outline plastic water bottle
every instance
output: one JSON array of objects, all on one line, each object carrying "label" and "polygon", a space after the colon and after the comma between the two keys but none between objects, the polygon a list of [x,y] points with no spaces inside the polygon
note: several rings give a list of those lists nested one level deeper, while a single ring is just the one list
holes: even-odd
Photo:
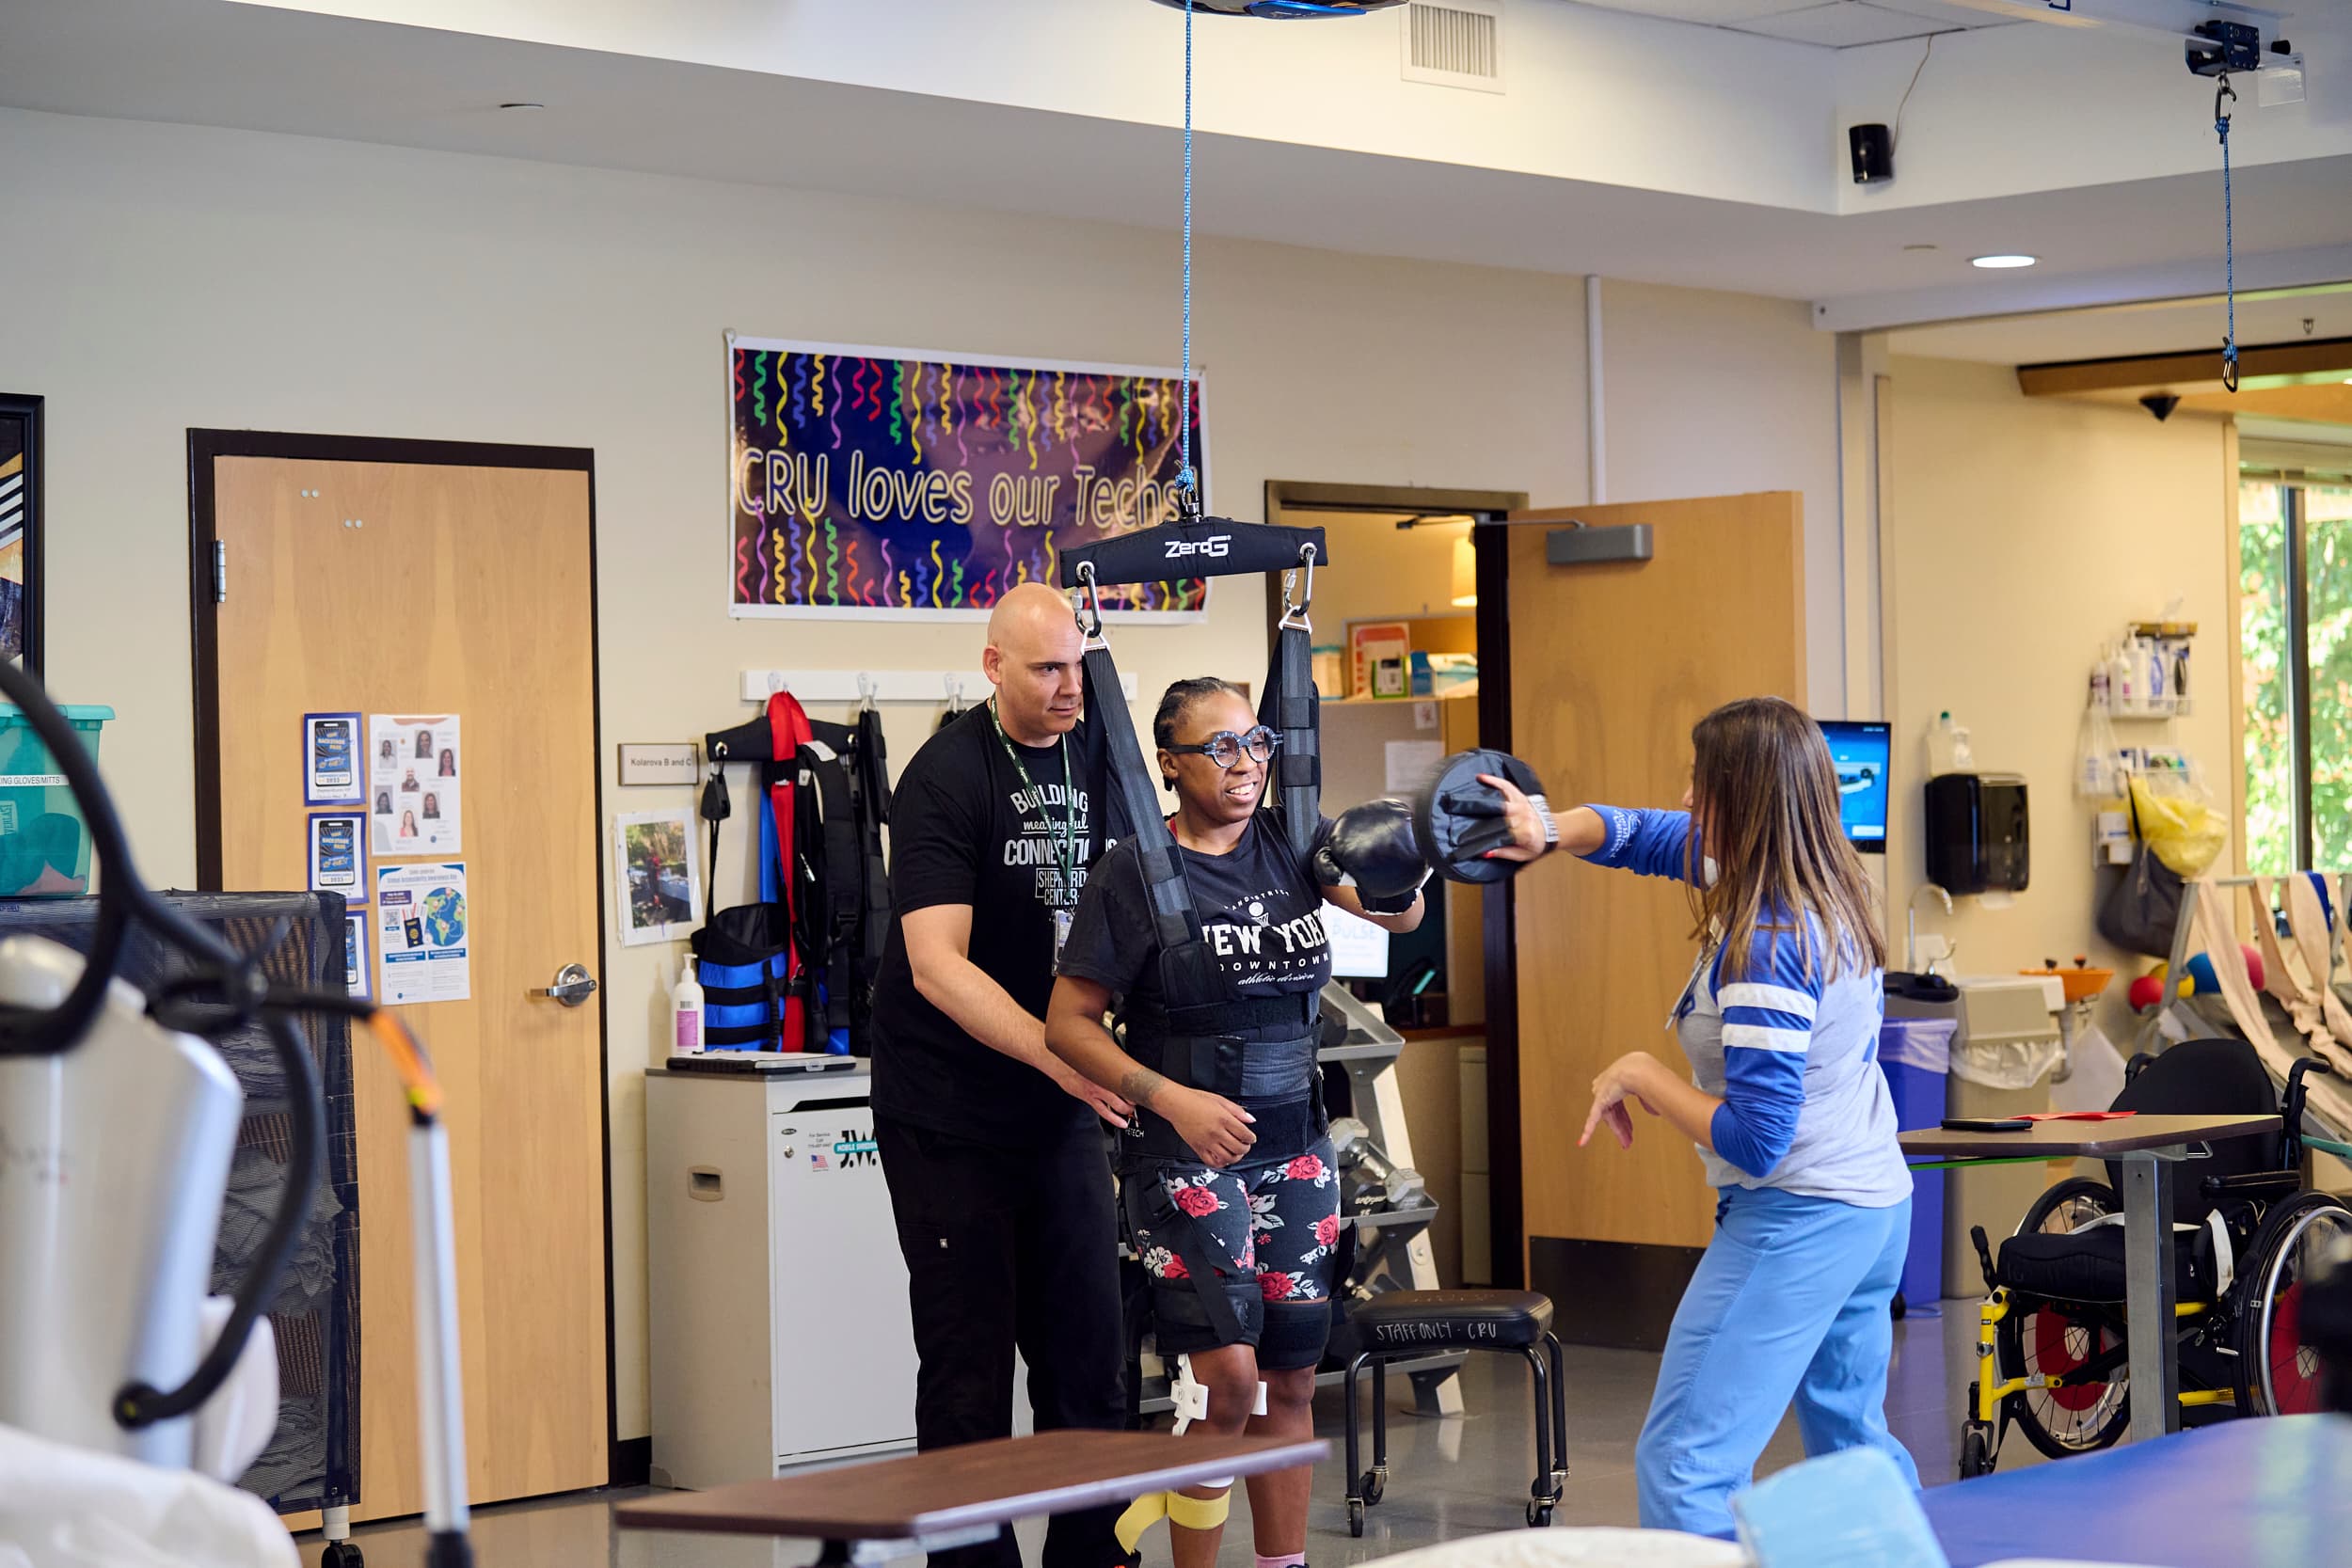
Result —
[{"label": "plastic water bottle", "polygon": [[1948,710],[1941,712],[1927,736],[1928,772],[1931,777],[1970,770],[1973,767],[1973,755],[1967,728],[1955,722]]},{"label": "plastic water bottle", "polygon": [[683,959],[672,998],[673,1054],[698,1054],[704,1053],[704,992],[695,976],[693,958],[690,955]]}]

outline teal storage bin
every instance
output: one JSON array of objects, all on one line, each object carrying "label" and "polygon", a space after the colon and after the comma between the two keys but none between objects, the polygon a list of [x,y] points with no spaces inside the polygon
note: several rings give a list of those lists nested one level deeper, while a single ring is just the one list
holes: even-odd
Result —
[{"label": "teal storage bin", "polygon": [[[0,703],[0,897],[58,897],[82,895],[89,891],[91,844],[83,813],[48,747],[17,707]],[[95,763],[103,726],[116,716],[113,708],[104,705],[61,705],[61,710]]]}]

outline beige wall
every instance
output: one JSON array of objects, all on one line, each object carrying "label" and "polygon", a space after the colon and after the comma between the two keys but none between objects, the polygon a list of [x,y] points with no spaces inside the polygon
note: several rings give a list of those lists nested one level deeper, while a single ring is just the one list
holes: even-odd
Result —
[{"label": "beige wall", "polygon": [[1803,494],[1807,615],[1807,701],[1817,717],[1878,717],[1848,704],[1844,662],[1844,544],[1841,534],[1836,337],[1813,328],[1810,308],[1802,302],[1611,281],[1602,287],[1607,501],[1623,502],[1783,490]]},{"label": "beige wall", "polygon": [[[2023,398],[2008,368],[1899,357],[1891,363],[1894,393],[1883,534],[1891,587],[1885,610],[1896,790],[1888,862],[1891,926],[1899,960],[1905,902],[1924,880],[1922,776],[1926,727],[1945,708],[1971,728],[1979,768],[2023,773],[2030,786],[2031,887],[2005,911],[1966,899],[1951,920],[1922,899],[1919,928],[1951,933],[1962,973],[1999,973],[2085,954],[2114,959],[2092,932],[2096,883],[2089,848],[2092,806],[2072,792],[2077,736],[2092,661],[2127,621],[2160,615],[2174,598],[2202,629],[2195,656],[2201,693],[2195,714],[2177,722],[2177,742],[2200,760],[2225,808],[2234,781],[2227,695],[2236,626],[2223,512],[2229,488],[2222,421],[2183,414],[2161,425],[2141,411]],[[2122,743],[2163,743],[2163,724],[2119,724]]]},{"label": "beige wall", "polygon": [[[9,277],[25,307],[0,313],[0,383],[48,398],[49,668],[60,696],[117,706],[104,754],[147,879],[160,886],[192,881],[185,432],[191,425],[594,447],[604,625],[601,712],[607,812],[687,805],[687,791],[615,788],[614,743],[680,738],[747,716],[736,694],[741,668],[967,667],[977,659],[973,628],[730,621],[723,611],[726,498],[723,332],[1076,360],[1171,364],[1178,356],[1171,235],[306,139],[0,111],[0,166],[8,169]],[[1213,242],[1202,250],[1199,349],[1207,372],[1214,499],[1236,516],[1258,516],[1267,478],[1582,493],[1582,298],[1576,280]],[[613,1298],[620,1435],[645,1433],[642,1085],[679,948],[621,948],[603,954],[611,1065]],[[1203,628],[1114,632],[1148,699],[1178,673],[1263,678],[1264,609],[1257,581],[1224,583]],[[928,707],[889,713],[893,754],[911,756],[934,715]],[[652,649],[615,603],[671,606]]]}]

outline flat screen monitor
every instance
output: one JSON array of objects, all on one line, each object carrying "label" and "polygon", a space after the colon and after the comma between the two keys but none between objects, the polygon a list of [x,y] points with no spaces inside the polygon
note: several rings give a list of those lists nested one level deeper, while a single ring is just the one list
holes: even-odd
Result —
[{"label": "flat screen monitor", "polygon": [[1385,978],[1389,974],[1391,933],[1384,927],[1326,903],[1320,911],[1328,941],[1335,978]]},{"label": "flat screen monitor", "polygon": [[1880,721],[1821,721],[1820,724],[1836,773],[1844,832],[1858,850],[1865,853],[1884,853],[1891,794],[1889,780],[1891,748],[1889,724]]}]

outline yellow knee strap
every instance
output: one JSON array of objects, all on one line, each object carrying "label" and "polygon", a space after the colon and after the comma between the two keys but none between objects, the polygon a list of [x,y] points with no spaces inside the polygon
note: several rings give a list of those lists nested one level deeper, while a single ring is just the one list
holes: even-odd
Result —
[{"label": "yellow knee strap", "polygon": [[1138,1497],[1118,1520],[1114,1531],[1124,1551],[1134,1552],[1146,1530],[1165,1517],[1172,1526],[1197,1530],[1215,1529],[1227,1522],[1231,1510],[1230,1489],[1214,1497],[1199,1498],[1172,1491],[1151,1494]]}]

